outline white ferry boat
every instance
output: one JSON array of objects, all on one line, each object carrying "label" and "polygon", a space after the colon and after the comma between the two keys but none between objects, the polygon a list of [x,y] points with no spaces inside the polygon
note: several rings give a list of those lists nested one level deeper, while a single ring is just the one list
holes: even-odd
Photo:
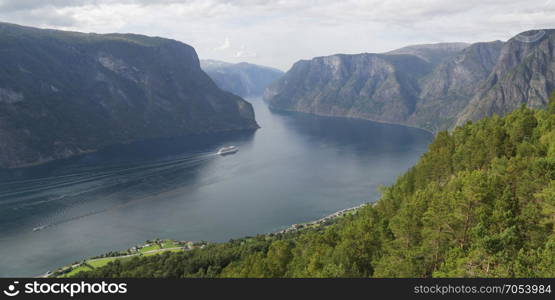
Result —
[{"label": "white ferry boat", "polygon": [[41,225],[43,226],[40,226],[33,228],[33,232],[41,231],[42,230],[46,228],[48,226],[44,225]]},{"label": "white ferry boat", "polygon": [[235,153],[239,150],[239,148],[235,146],[227,146],[229,147],[224,147],[218,150],[217,154],[222,155],[234,154]]}]

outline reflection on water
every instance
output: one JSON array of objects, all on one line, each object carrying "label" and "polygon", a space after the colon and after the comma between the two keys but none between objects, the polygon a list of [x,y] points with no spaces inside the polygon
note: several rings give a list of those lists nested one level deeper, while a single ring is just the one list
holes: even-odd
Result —
[{"label": "reflection on water", "polygon": [[[116,146],[100,152],[36,167],[0,171],[0,276],[33,276],[67,263],[116,249],[124,249],[150,238],[222,241],[232,238],[278,230],[290,224],[312,220],[340,209],[376,200],[379,196],[375,188],[381,184],[391,184],[398,175],[414,164],[432,138],[428,133],[416,129],[357,120],[320,117],[302,114],[270,112],[257,98],[253,102],[261,129],[257,131],[159,140]],[[237,145],[239,153],[223,157],[216,154],[217,149],[226,145]]]}]

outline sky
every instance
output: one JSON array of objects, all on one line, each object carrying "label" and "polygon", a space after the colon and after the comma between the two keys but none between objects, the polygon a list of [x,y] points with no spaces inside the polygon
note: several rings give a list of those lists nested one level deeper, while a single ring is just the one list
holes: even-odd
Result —
[{"label": "sky", "polygon": [[544,28],[555,28],[555,0],[383,0],[320,0],[122,0],[0,0],[0,21],[44,28],[101,33],[134,33],[172,38],[193,46],[201,59],[215,59],[230,62],[249,62],[273,67],[286,71],[298,60],[340,53],[384,52],[412,44],[447,42],[473,42],[499,40],[506,40],[526,30]]}]

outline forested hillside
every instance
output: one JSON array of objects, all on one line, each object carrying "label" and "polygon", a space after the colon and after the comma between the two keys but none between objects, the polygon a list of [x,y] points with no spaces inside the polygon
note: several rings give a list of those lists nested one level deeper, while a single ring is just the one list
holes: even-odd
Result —
[{"label": "forested hillside", "polygon": [[363,207],[354,215],[344,217],[328,226],[285,234],[266,235],[210,245],[205,248],[181,253],[166,254],[114,263],[87,273],[79,273],[79,277],[381,277],[555,277],[555,96],[552,96],[547,110],[534,110],[523,107],[502,118],[495,116],[457,128],[452,133],[441,132],[417,164],[405,174],[392,186],[383,189],[383,196],[376,204]]}]

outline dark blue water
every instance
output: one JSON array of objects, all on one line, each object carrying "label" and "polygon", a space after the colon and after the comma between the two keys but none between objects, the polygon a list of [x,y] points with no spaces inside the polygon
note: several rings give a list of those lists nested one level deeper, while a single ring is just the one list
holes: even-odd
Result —
[{"label": "dark blue water", "polygon": [[[377,200],[379,196],[377,186],[392,184],[397,176],[414,164],[433,138],[429,133],[417,129],[358,120],[322,117],[302,114],[270,112],[260,100],[252,99],[257,119],[262,128],[255,132],[248,132],[152,141],[113,147],[100,152],[37,167],[0,172],[0,276],[34,276],[81,259],[114,250],[125,249],[149,239],[158,238],[217,241],[280,230],[291,224],[314,220],[338,210]],[[214,153],[227,144],[241,147],[237,154],[223,157]],[[32,232],[38,226],[44,226],[42,231]]]}]

